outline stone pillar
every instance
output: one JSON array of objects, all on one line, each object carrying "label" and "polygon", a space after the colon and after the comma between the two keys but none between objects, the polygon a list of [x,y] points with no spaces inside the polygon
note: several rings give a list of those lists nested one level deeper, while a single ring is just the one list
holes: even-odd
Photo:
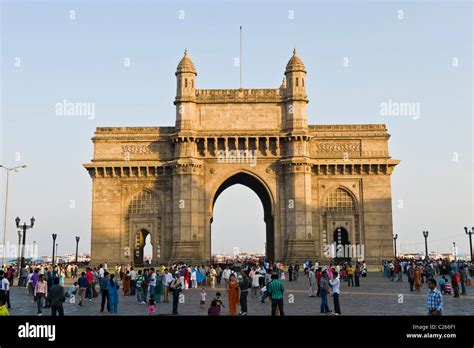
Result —
[{"label": "stone pillar", "polygon": [[175,144],[178,148],[175,153],[179,154],[173,165],[174,170],[173,175],[173,237],[171,245],[172,251],[172,261],[206,261],[206,257],[204,254],[204,242],[205,238],[204,229],[205,214],[204,209],[204,197],[202,173],[202,162],[194,157],[196,145],[192,138],[182,138]]},{"label": "stone pillar", "polygon": [[306,155],[306,137],[290,137],[287,146],[287,153],[294,155],[283,160],[282,163],[284,168],[285,182],[286,186],[285,193],[286,199],[285,203],[286,231],[284,231],[286,235],[284,249],[284,260],[287,262],[303,261],[308,258],[314,258],[316,255],[313,233],[312,216],[312,174],[310,161]]}]

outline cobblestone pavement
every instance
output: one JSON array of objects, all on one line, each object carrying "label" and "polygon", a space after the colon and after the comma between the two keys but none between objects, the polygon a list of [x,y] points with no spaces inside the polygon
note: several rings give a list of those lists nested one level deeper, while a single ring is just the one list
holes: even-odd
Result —
[{"label": "cobblestone pavement", "polygon": [[[426,284],[419,293],[410,291],[406,276],[403,282],[393,282],[384,277],[379,273],[370,273],[367,278],[361,278],[361,287],[348,287],[346,283],[342,284],[340,300],[342,315],[426,315],[425,302],[428,289]],[[308,280],[304,275],[300,275],[299,280],[291,282],[284,279],[283,283],[286,288],[284,310],[286,315],[321,315],[319,310],[321,301],[319,297],[308,297]],[[474,287],[467,287],[467,295],[460,298],[454,298],[450,296],[444,296],[444,315],[474,315]],[[31,296],[28,296],[25,288],[19,288],[15,286],[11,288],[11,315],[36,315],[36,306]],[[207,309],[201,309],[199,303],[199,295],[202,288],[185,290],[181,293],[183,297],[178,310],[181,315],[207,315]],[[86,300],[83,307],[68,301],[64,304],[65,315],[100,315],[109,316],[108,312],[100,313],[100,296],[90,302]],[[147,305],[137,303],[135,296],[119,296],[118,315],[148,315]],[[260,298],[252,298],[249,292],[248,305],[248,315],[270,315],[270,305],[268,301],[264,304],[260,303]],[[171,315],[171,303],[157,303],[156,315]],[[206,288],[207,296],[207,307],[217,291],[224,293],[223,284],[215,289]],[[221,315],[228,315],[227,297],[223,295],[223,300],[226,307],[222,309]],[[43,309],[43,315],[51,315],[51,309]],[[330,309],[333,310],[333,302],[331,297],[329,301]]]}]

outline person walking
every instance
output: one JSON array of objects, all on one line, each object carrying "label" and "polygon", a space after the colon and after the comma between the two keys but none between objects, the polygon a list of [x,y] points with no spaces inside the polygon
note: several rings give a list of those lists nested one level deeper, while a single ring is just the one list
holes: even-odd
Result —
[{"label": "person walking", "polygon": [[6,278],[5,275],[4,271],[0,271],[0,294],[2,294],[5,296],[5,300],[8,308],[9,310],[11,308],[10,301],[10,282],[7,276]]},{"label": "person walking", "polygon": [[80,306],[82,306],[84,300],[86,295],[86,291],[88,286],[88,282],[86,277],[86,273],[82,271],[81,276],[82,277],[79,277],[77,282],[78,282],[79,289],[78,292],[80,300],[78,304]]},{"label": "person walking", "polygon": [[226,291],[228,289],[228,285],[231,272],[228,266],[227,265],[225,269],[222,273],[222,278],[224,279],[225,287]]},{"label": "person walking", "polygon": [[255,272],[251,280],[251,288],[252,298],[261,296],[260,287],[260,282],[259,280],[263,275],[257,272]]},{"label": "person walking", "polygon": [[323,314],[327,314],[331,312],[328,305],[328,298],[327,298],[330,292],[329,288],[328,275],[326,271],[324,271],[321,278],[320,283],[320,294],[321,300],[320,313]]},{"label": "person walking", "polygon": [[340,315],[341,313],[339,300],[340,290],[340,280],[339,276],[336,272],[333,279],[329,280],[332,289],[334,305],[334,314],[336,315]]},{"label": "person walking", "polygon": [[105,304],[107,301],[107,310],[110,314],[111,308],[110,309],[109,291],[109,286],[108,288],[109,282],[109,274],[108,272],[104,272],[102,277],[99,278],[99,285],[101,296],[101,303],[100,312],[104,311]]},{"label": "person walking", "polygon": [[131,296],[135,296],[136,292],[136,278],[137,274],[133,267],[131,267],[130,274],[130,294]]},{"label": "person walking", "polygon": [[410,291],[414,291],[413,287],[414,285],[415,273],[415,269],[413,263],[410,263],[407,271],[407,275],[410,288]]},{"label": "person walking", "polygon": [[151,268],[150,271],[148,284],[148,290],[150,297],[154,299],[155,297],[156,291],[155,293],[156,287],[156,280],[157,276],[154,268]]},{"label": "person walking", "polygon": [[110,277],[108,286],[108,290],[110,309],[110,313],[112,314],[116,314],[118,310],[118,305],[119,299],[118,300],[119,291],[118,293],[119,287],[118,283],[115,279],[115,275],[110,273]]},{"label": "person walking", "polygon": [[180,279],[180,273],[176,270],[175,275],[175,276],[172,280],[169,286],[172,292],[172,296],[173,300],[172,305],[172,314],[174,315],[178,315],[178,313],[179,295],[182,289],[182,285]]},{"label": "person walking", "polygon": [[142,270],[138,270],[135,281],[135,289],[137,298],[137,302],[141,304],[146,304],[144,296],[143,285],[143,279]]},{"label": "person walking", "polygon": [[355,287],[360,287],[360,277],[361,273],[360,268],[361,268],[359,263],[357,263],[355,267],[354,273]]},{"label": "person walking", "polygon": [[347,274],[348,286],[350,287],[352,283],[352,286],[354,286],[353,271],[351,264],[348,264],[347,267]]},{"label": "person walking", "polygon": [[427,296],[427,305],[428,315],[431,316],[441,316],[442,314],[443,306],[443,302],[442,295],[438,289],[436,287],[437,283],[435,279],[434,278],[430,278],[429,280],[428,278],[428,286],[430,290]]},{"label": "person walking", "polygon": [[53,285],[48,293],[48,298],[51,308],[51,316],[56,316],[57,314],[60,316],[64,316],[64,312],[63,305],[66,299],[63,286],[59,286],[60,279],[56,277],[53,280]]},{"label": "person walking", "polygon": [[87,279],[87,285],[86,294],[86,298],[87,296],[90,303],[92,300],[93,292],[93,288],[92,286],[94,275],[91,269],[92,268],[87,268],[86,274],[85,275]]},{"label": "person walking", "polygon": [[164,298],[163,302],[169,302],[169,286],[172,280],[172,275],[168,272],[168,268],[165,268],[164,271],[162,283],[163,285]]},{"label": "person walking", "polygon": [[237,315],[237,306],[240,301],[240,295],[239,286],[237,282],[234,274],[231,274],[229,278],[228,286],[227,293],[228,291],[229,311],[230,315],[233,316]]},{"label": "person walking", "polygon": [[315,293],[316,285],[316,277],[313,266],[312,269],[311,267],[308,274],[309,284],[309,297],[316,297],[316,291]]},{"label": "person walking", "polygon": [[[248,275],[248,271],[244,271],[242,274],[242,278],[239,283],[240,293],[240,315],[247,315],[247,303],[248,291],[250,284],[250,279]],[[253,284],[253,279],[252,282]]]},{"label": "person walking", "polygon": [[283,296],[285,289],[283,285],[279,279],[277,274],[272,274],[271,279],[273,280],[268,284],[267,289],[268,293],[271,299],[271,315],[276,317],[276,310],[278,306],[279,314],[280,316],[284,316],[283,301]]},{"label": "person walking", "polygon": [[45,305],[45,300],[47,296],[48,292],[48,287],[43,274],[41,274],[38,281],[35,286],[34,295],[34,297],[37,303],[37,307],[38,315],[41,316],[42,314],[42,310]]}]

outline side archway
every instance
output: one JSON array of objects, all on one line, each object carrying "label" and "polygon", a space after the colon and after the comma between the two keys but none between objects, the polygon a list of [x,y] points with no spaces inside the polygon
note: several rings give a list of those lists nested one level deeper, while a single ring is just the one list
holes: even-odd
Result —
[{"label": "side archway", "polygon": [[128,227],[129,243],[132,254],[131,259],[135,265],[143,265],[145,261],[144,249],[148,234],[150,237],[150,242],[152,249],[152,262],[156,262],[161,256],[161,227],[160,206],[158,198],[153,192],[146,190],[142,190],[134,195],[129,202],[126,215],[126,226]]}]

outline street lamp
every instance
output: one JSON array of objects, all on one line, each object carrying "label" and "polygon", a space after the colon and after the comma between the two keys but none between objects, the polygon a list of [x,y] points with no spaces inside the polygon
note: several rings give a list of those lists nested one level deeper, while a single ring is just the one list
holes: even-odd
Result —
[{"label": "street lamp", "polygon": [[76,236],[76,253],[75,262],[77,265],[78,261],[78,246],[80,238],[79,236]]},{"label": "street lamp", "polygon": [[53,242],[53,246],[52,261],[52,265],[54,265],[55,261],[55,241],[57,237],[57,234],[54,234],[53,232],[52,236]]},{"label": "street lamp", "polygon": [[33,216],[30,220],[30,223],[32,223],[28,226],[25,221],[24,224],[20,226],[20,221],[21,221],[19,217],[18,216],[15,220],[17,228],[21,228],[23,229],[21,257],[20,268],[23,268],[25,264],[24,254],[25,250],[26,238],[26,231],[31,228],[33,228],[35,222],[35,218]]},{"label": "street lamp", "polygon": [[428,231],[423,231],[423,235],[425,239],[425,256],[428,260],[429,259],[428,252],[427,240],[429,233]]},{"label": "street lamp", "polygon": [[18,277],[20,277],[20,272],[21,254],[21,240],[22,234],[21,230],[19,230],[17,231],[18,235],[18,261],[17,265],[18,273]]},{"label": "street lamp", "polygon": [[398,234],[395,234],[393,237],[394,241],[394,245],[395,259],[397,259],[397,246],[396,241],[398,238]]},{"label": "street lamp", "polygon": [[474,231],[474,227],[472,227],[470,231],[469,231],[467,227],[464,227],[466,234],[469,235],[470,247],[471,264],[473,261],[473,256],[472,239],[472,235]]},{"label": "street lamp", "polygon": [[9,179],[9,175],[11,171],[18,172],[18,169],[25,168],[26,168],[26,165],[9,168],[2,165],[0,165],[0,169],[1,168],[5,170],[7,175],[6,182],[5,204],[4,212],[4,216],[3,237],[3,244],[2,261],[2,265],[0,266],[3,266],[5,262],[5,256],[6,234],[7,222],[6,224],[7,219],[8,197]]}]

